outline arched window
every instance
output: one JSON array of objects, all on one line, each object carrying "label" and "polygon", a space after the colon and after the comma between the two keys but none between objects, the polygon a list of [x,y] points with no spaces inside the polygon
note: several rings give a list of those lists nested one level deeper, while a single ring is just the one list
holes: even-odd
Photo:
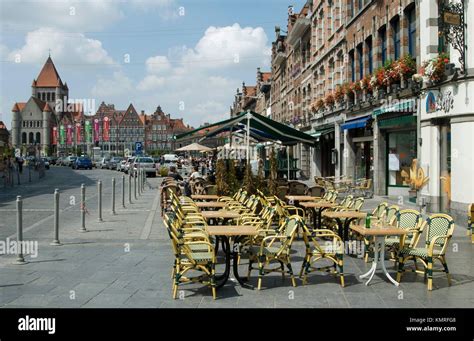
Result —
[{"label": "arched window", "polygon": [[34,142],[34,136],[33,132],[30,132],[28,135],[28,142],[29,144],[33,144]]},{"label": "arched window", "polygon": [[35,142],[39,144],[41,143],[41,134],[42,133],[38,132],[37,131],[36,136]]},{"label": "arched window", "polygon": [[28,143],[27,142],[27,133],[25,132],[23,132],[22,135],[21,143],[24,144]]}]

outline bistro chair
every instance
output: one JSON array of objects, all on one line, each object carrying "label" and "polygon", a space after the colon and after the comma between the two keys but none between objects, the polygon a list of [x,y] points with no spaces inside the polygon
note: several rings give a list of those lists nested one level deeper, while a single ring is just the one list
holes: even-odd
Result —
[{"label": "bistro chair", "polygon": [[305,195],[316,197],[321,197],[324,195],[325,191],[324,187],[320,186],[311,186],[313,187],[309,187],[306,192]]},{"label": "bistro chair", "polygon": [[[396,213],[396,219],[395,223],[397,228],[400,228],[409,231],[410,233],[406,235],[404,240],[404,244],[412,247],[417,244],[420,236],[420,231],[422,223],[422,216],[420,212],[415,210],[410,209],[406,209],[400,211]],[[385,238],[385,246],[390,252],[392,256],[392,260],[397,261],[396,258],[397,257],[400,245],[400,237],[389,236]]]},{"label": "bistro chair", "polygon": [[[307,284],[307,277],[310,272],[315,271],[334,272],[340,279],[341,286],[344,287],[343,262],[344,244],[340,236],[328,229],[315,229],[310,231],[304,223],[303,228],[304,232],[303,236],[305,245],[305,255],[300,273],[300,278],[303,277],[303,285]],[[322,267],[316,267],[312,265],[321,260],[328,260],[334,264]]]},{"label": "bistro chair", "polygon": [[[296,284],[291,264],[290,257],[292,244],[295,238],[297,229],[302,223],[301,217],[297,216],[291,216],[281,225],[278,234],[272,235],[265,237],[261,240],[260,245],[254,245],[249,248],[249,254],[248,277],[249,279],[252,270],[259,270],[257,290],[261,289],[262,280],[264,275],[273,272],[277,272],[281,273],[283,278],[287,272],[290,276],[293,287],[296,287]],[[272,262],[278,262],[280,266],[276,267],[271,266]],[[258,268],[253,267],[254,262],[258,264]],[[287,266],[287,271],[283,268]]]},{"label": "bistro chair", "polygon": [[289,195],[304,195],[307,191],[308,190],[308,186],[305,184],[301,182],[295,181],[290,181],[289,184]]},{"label": "bistro chair", "polygon": [[[399,267],[398,265],[397,281],[400,282],[404,269],[405,262],[410,259],[416,260],[420,260],[423,265],[425,278],[427,277],[428,281],[427,287],[430,292],[432,288],[433,271],[442,272],[446,273],[449,285],[451,285],[451,278],[448,269],[445,256],[448,244],[453,234],[455,225],[452,217],[445,214],[434,214],[427,218],[420,229],[420,233],[426,229],[426,238],[424,247],[417,247],[418,242],[415,240],[416,244],[404,246],[399,252],[398,255]],[[443,269],[433,270],[433,264],[435,260],[439,260],[443,266]],[[415,262],[415,272],[419,272]]]}]

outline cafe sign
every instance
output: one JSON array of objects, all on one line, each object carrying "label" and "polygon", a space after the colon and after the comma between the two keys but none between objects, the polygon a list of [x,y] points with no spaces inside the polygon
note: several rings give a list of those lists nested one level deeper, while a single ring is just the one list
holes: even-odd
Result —
[{"label": "cafe sign", "polygon": [[465,7],[464,0],[441,0],[439,8],[439,35],[445,38],[446,43],[451,44],[454,49],[459,53],[459,60],[461,67],[461,72],[465,73],[466,68],[465,64],[466,58],[465,49],[466,51],[465,42]]}]

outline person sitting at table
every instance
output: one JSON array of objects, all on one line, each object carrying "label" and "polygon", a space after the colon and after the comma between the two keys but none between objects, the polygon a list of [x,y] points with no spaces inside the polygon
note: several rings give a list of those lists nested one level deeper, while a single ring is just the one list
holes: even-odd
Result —
[{"label": "person sitting at table", "polygon": [[183,181],[183,177],[178,173],[176,167],[174,166],[170,166],[169,170],[168,177],[170,177],[177,181]]}]

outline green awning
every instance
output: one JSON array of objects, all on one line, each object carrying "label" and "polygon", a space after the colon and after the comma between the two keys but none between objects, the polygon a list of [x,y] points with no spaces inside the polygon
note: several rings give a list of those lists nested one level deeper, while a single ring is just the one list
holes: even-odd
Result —
[{"label": "green awning", "polygon": [[[251,133],[252,136],[263,141],[271,139],[272,140],[280,141],[284,145],[293,145],[298,143],[313,144],[316,142],[315,138],[298,130],[254,112],[242,112],[236,116],[229,119],[225,120],[178,135],[174,138],[178,140],[188,136],[197,135],[203,139],[205,139],[210,135],[215,135],[216,133],[228,131],[230,127],[235,127],[235,130],[245,131],[246,126],[248,121],[250,123]],[[213,130],[205,132],[204,137],[202,134],[198,134],[204,130]]]},{"label": "green awning", "polygon": [[416,109],[416,101],[413,99],[406,101],[400,102],[390,106],[382,107],[378,109],[374,110],[373,115],[375,117],[385,113],[391,113],[404,112],[411,113],[415,111]]},{"label": "green awning", "polygon": [[321,136],[335,131],[335,128],[325,128],[327,129],[315,130],[317,131],[313,133],[310,135],[316,138],[319,138]]},{"label": "green awning", "polygon": [[407,115],[405,116],[399,116],[391,118],[379,120],[378,123],[379,128],[401,127],[406,126],[416,125],[417,121],[417,116]]}]

